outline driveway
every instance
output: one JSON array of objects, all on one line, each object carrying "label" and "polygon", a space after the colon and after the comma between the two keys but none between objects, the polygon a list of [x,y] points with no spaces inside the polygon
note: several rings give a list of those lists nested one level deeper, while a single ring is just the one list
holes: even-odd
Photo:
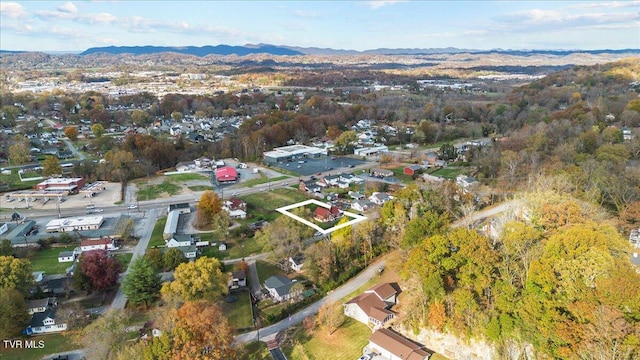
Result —
[{"label": "driveway", "polygon": [[[140,240],[134,249],[132,258],[126,271],[121,276],[121,280],[125,278],[128,274],[134,262],[138,257],[143,256],[150,240],[151,235],[159,213],[163,210],[159,209],[152,209],[149,210],[141,228],[136,227]],[[124,309],[126,302],[126,297],[122,291],[122,288],[120,287],[111,305],[111,309]],[[140,224],[141,220],[137,219],[136,223]]]}]

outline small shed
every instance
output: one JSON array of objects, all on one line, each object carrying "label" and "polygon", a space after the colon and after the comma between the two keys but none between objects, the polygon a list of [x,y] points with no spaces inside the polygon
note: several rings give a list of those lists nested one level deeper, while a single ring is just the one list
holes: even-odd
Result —
[{"label": "small shed", "polygon": [[406,166],[403,171],[404,174],[406,175],[413,176],[422,173],[423,169],[420,165],[409,165],[411,166]]}]

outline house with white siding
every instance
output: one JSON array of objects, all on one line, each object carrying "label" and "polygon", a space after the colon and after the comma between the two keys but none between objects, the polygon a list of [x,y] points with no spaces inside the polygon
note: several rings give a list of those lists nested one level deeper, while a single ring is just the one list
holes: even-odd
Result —
[{"label": "house with white siding", "polygon": [[374,330],[385,327],[389,321],[395,318],[395,313],[389,310],[390,307],[396,304],[397,298],[399,291],[397,284],[385,283],[374,286],[344,304],[344,314],[366,325]]}]

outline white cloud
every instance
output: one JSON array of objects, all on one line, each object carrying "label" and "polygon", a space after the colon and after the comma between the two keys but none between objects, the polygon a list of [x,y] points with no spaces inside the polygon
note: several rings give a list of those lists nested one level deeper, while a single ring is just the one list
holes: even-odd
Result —
[{"label": "white cloud", "polygon": [[407,2],[409,0],[373,0],[367,2],[367,5],[370,9],[375,10],[388,5],[392,5],[403,2]]},{"label": "white cloud", "polygon": [[12,2],[0,2],[0,15],[4,17],[13,18],[24,18],[29,17],[22,5],[18,3]]},{"label": "white cloud", "polygon": [[493,19],[497,24],[498,28],[507,31],[521,32],[552,31],[560,29],[578,29],[598,25],[607,25],[626,24],[630,22],[640,20],[640,13],[636,12],[596,12],[578,13],[571,11],[566,12],[535,9],[530,10],[515,12],[498,16]]},{"label": "white cloud", "polygon": [[71,2],[68,2],[58,7],[57,9],[59,12],[68,13],[77,13],[77,9],[75,5]]},{"label": "white cloud", "polygon": [[592,2],[586,3],[576,4],[570,7],[576,9],[582,9],[605,8],[617,8],[636,7],[640,7],[640,1],[624,1],[602,2]]}]

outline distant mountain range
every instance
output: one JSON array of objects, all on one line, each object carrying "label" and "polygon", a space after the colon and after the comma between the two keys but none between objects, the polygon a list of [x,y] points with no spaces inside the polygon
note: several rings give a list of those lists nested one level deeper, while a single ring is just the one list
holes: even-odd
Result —
[{"label": "distant mountain range", "polygon": [[[178,47],[156,46],[114,46],[89,48],[79,55],[87,55],[103,53],[116,55],[123,54],[143,55],[165,53],[177,53],[203,57],[209,55],[233,55],[242,56],[256,54],[264,54],[280,56],[309,55],[424,55],[465,53],[480,54],[504,54],[520,56],[537,55],[550,55],[563,56],[576,53],[601,54],[605,53],[616,54],[640,54],[640,49],[625,49],[613,50],[609,49],[593,50],[511,50],[498,49],[490,50],[464,49],[450,47],[444,48],[399,48],[395,49],[383,48],[361,51],[326,48],[308,47],[282,46],[266,44],[248,44],[243,46],[237,46],[223,45],[198,47],[194,46]],[[0,50],[0,53],[13,54],[25,52]]]}]

